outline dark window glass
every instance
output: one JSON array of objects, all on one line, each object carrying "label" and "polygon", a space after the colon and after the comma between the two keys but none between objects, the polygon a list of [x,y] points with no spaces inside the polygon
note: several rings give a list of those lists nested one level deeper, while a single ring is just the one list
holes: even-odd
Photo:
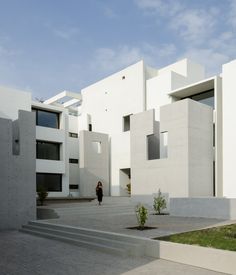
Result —
[{"label": "dark window glass", "polygon": [[75,184],[71,184],[70,186],[69,184],[69,189],[79,189],[79,186]]},{"label": "dark window glass", "polygon": [[32,111],[36,113],[36,125],[46,127],[54,128],[58,129],[59,127],[59,114],[54,112],[47,111],[38,109],[32,109]]},{"label": "dark window glass", "polygon": [[69,137],[76,138],[78,138],[78,134],[76,133],[69,132]]},{"label": "dark window glass", "polygon": [[186,97],[191,99],[207,105],[213,108],[213,110],[215,106],[214,105],[214,90],[211,90],[204,92],[190,96],[191,97]]},{"label": "dark window glass", "polygon": [[123,131],[126,132],[124,131],[129,131],[130,129],[130,116],[132,115],[127,115],[129,116],[124,116],[123,119]]},{"label": "dark window glass", "polygon": [[59,143],[55,143],[42,141],[37,141],[36,147],[36,151],[37,159],[41,159],[56,160],[60,160],[60,145]]},{"label": "dark window glass", "polygon": [[46,191],[51,192],[61,192],[62,190],[62,175],[60,174],[39,173],[38,173],[37,172],[36,176],[37,192],[39,189],[39,187],[43,187]]},{"label": "dark window glass", "polygon": [[89,124],[89,131],[92,131],[92,124]]},{"label": "dark window glass", "polygon": [[73,163],[78,164],[78,159],[69,159],[69,163]]}]

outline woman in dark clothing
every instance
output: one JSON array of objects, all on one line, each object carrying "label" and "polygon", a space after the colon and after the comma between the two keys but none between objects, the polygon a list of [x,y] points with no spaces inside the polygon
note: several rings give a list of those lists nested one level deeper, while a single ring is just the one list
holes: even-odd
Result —
[{"label": "woman in dark clothing", "polygon": [[99,204],[100,206],[102,201],[103,195],[103,187],[101,182],[100,181],[97,183],[96,192],[97,197]]}]

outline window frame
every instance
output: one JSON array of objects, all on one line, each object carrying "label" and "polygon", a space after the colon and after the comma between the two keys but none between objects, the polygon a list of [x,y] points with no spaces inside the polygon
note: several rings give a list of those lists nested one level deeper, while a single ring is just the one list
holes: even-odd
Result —
[{"label": "window frame", "polygon": [[[36,140],[36,159],[42,160],[46,160],[59,161],[61,160],[61,154],[60,149],[61,143],[55,142],[50,142],[42,140]],[[38,143],[51,144],[57,145],[58,147],[57,157],[56,159],[54,158],[39,158],[38,155]]]},{"label": "window frame", "polygon": [[[33,107],[32,110],[32,112],[35,112],[36,120],[36,125],[42,127],[57,129],[60,129],[60,113],[58,112],[46,110],[44,109],[40,109]],[[38,112],[42,112],[47,113],[55,114],[57,119],[56,122],[56,127],[47,126],[43,125],[39,125],[38,114]]]}]

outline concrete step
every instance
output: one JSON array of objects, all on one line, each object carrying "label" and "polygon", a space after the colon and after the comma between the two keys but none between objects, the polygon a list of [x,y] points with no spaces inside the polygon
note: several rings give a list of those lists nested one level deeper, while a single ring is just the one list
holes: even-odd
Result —
[{"label": "concrete step", "polygon": [[30,222],[29,224],[22,227],[21,231],[27,233],[36,234],[42,236],[49,237],[53,237],[53,239],[56,239],[68,241],[69,240],[72,244],[74,239],[76,245],[79,245],[80,241],[82,245],[90,248],[94,246],[95,249],[99,249],[106,252],[111,248],[111,252],[115,251],[115,253],[121,252],[121,254],[125,255],[140,256],[144,255],[143,244],[143,240],[134,237],[121,234],[107,232],[89,229],[61,225],[57,225],[48,223],[34,222]]},{"label": "concrete step", "polygon": [[123,249],[113,247],[94,243],[80,240],[76,240],[72,238],[68,238],[68,237],[51,234],[40,231],[38,231],[30,229],[23,228],[19,231],[25,233],[42,237],[61,241],[75,245],[83,247],[98,250],[107,253],[111,253],[119,255],[126,255],[127,252]]}]

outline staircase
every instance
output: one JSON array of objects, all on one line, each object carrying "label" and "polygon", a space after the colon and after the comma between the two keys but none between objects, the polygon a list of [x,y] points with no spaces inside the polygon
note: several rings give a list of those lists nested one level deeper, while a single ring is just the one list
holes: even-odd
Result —
[{"label": "staircase", "polygon": [[27,233],[44,237],[51,239],[55,239],[83,247],[95,249],[103,252],[112,253],[123,255],[136,256],[141,256],[145,255],[145,250],[146,244],[150,241],[149,239],[130,236],[122,234],[115,233],[96,230],[84,228],[68,226],[64,225],[57,225],[44,222],[32,221],[22,227],[21,232]]}]

